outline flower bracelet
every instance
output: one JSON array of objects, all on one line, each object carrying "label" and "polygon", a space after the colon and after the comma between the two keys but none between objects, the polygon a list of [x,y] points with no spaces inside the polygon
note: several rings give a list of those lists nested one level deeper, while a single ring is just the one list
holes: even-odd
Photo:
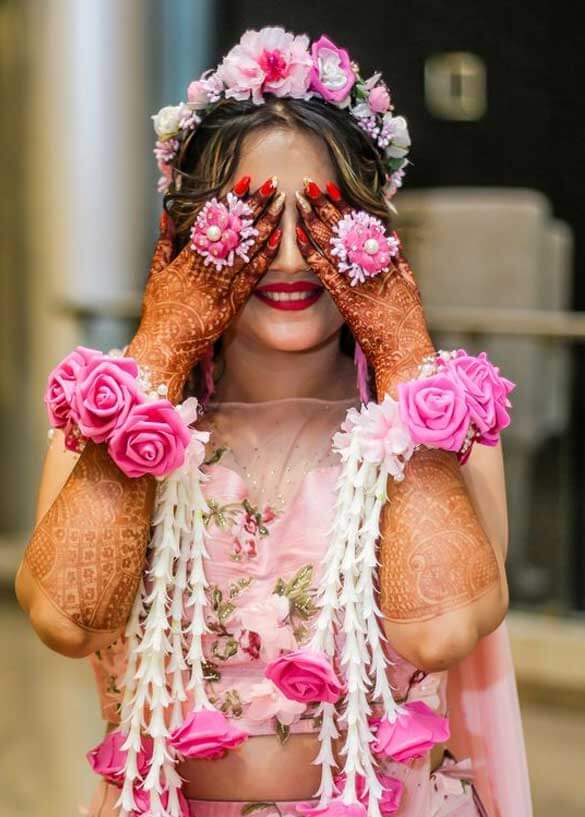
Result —
[{"label": "flower bracelet", "polygon": [[52,435],[55,428],[64,428],[66,449],[80,453],[88,440],[98,443],[106,443],[109,455],[125,475],[134,479],[149,473],[160,480],[194,458],[198,462],[208,435],[188,427],[197,418],[197,399],[191,398],[176,407],[165,396],[168,390],[165,384],[152,386],[150,368],[140,365],[131,357],[124,357],[124,350],[112,349],[108,354],[79,345],[50,372],[44,397]]}]

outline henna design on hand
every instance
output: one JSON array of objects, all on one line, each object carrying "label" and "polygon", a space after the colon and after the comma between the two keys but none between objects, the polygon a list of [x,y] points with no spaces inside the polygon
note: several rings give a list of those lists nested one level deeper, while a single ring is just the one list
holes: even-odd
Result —
[{"label": "henna design on hand", "polygon": [[435,351],[426,324],[420,293],[410,266],[401,251],[393,260],[390,269],[356,286],[351,286],[349,279],[338,270],[336,259],[331,253],[331,241],[334,225],[352,209],[340,196],[333,199],[331,186],[327,196],[309,180],[306,189],[311,199],[297,194],[297,207],[301,221],[309,240],[303,242],[303,232],[297,232],[297,243],[304,258],[319,277],[333,298],[374,370],[378,396],[381,400],[386,391],[396,398],[396,383],[414,376],[423,357]]},{"label": "henna design on hand", "polygon": [[379,580],[381,609],[388,619],[398,621],[418,621],[431,618],[475,601],[499,581],[499,568],[493,549],[478,521],[465,487],[455,453],[421,448],[408,464],[406,477],[403,482],[388,481],[389,501],[384,507],[380,522],[381,531]]}]

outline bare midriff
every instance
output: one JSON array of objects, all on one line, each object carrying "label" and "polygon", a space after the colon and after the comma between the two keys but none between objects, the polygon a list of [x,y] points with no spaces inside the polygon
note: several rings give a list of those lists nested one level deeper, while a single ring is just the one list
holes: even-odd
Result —
[{"label": "bare midriff", "polygon": [[[190,759],[177,764],[177,771],[184,781],[183,794],[190,799],[252,801],[299,800],[312,798],[320,783],[320,766],[313,764],[319,750],[318,733],[291,734],[283,744],[276,735],[251,736],[236,749],[228,752],[222,759]],[[443,745],[436,745],[431,756],[431,768],[436,768],[442,759]],[[337,742],[337,751],[342,746],[341,737]],[[340,758],[336,750],[335,755],[339,764]]]}]

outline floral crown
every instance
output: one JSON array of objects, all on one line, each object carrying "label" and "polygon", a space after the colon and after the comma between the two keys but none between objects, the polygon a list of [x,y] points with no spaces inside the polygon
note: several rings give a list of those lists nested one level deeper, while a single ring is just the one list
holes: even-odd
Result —
[{"label": "floral crown", "polygon": [[250,99],[257,105],[264,104],[266,94],[305,100],[318,97],[339,108],[347,110],[363,131],[371,137],[380,153],[386,174],[385,197],[389,201],[401,186],[408,159],[410,140],[407,123],[403,116],[395,116],[389,90],[378,72],[365,80],[361,77],[358,65],[350,59],[347,51],[336,45],[324,34],[309,47],[308,35],[294,35],[279,27],[265,27],[259,31],[247,30],[238,44],[231,49],[217,68],[205,71],[200,79],[192,81],[187,88],[187,101],[174,106],[165,106],[152,118],[158,139],[154,150],[161,176],[158,185],[159,192],[167,192],[171,182],[180,145],[199,125],[205,116],[221,98]]}]

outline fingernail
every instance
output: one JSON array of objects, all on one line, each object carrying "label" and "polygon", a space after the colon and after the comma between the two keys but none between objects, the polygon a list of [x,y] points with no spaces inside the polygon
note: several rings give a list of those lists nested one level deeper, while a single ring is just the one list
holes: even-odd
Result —
[{"label": "fingernail", "polygon": [[261,187],[260,192],[262,196],[267,197],[272,193],[278,184],[278,180],[276,175],[265,181]]},{"label": "fingernail", "polygon": [[307,178],[304,180],[305,186],[305,190],[310,199],[317,200],[321,195],[321,191],[319,187],[313,180]]},{"label": "fingernail", "polygon": [[234,192],[237,196],[241,196],[245,195],[248,191],[251,179],[250,175],[246,175],[241,177],[234,186]]},{"label": "fingernail", "polygon": [[278,245],[280,241],[282,234],[282,230],[278,227],[271,235],[267,243],[270,249],[275,249]]},{"label": "fingernail", "polygon": [[309,203],[302,194],[301,195],[297,190],[296,194],[296,198],[297,202],[302,210],[306,213],[311,212],[311,207]]},{"label": "fingernail", "polygon": [[270,214],[275,214],[279,213],[283,206],[286,196],[286,194],[282,191],[277,194],[277,195],[269,207]]},{"label": "fingernail", "polygon": [[342,195],[340,190],[338,186],[332,181],[328,181],[326,186],[327,192],[331,199],[337,202],[337,201],[341,200]]},{"label": "fingernail", "polygon": [[168,217],[166,211],[163,210],[159,220],[159,230],[162,235],[166,235],[168,228]]},{"label": "fingernail", "polygon": [[303,228],[299,224],[296,227],[296,232],[297,238],[300,244],[304,245],[308,244],[308,238]]}]

